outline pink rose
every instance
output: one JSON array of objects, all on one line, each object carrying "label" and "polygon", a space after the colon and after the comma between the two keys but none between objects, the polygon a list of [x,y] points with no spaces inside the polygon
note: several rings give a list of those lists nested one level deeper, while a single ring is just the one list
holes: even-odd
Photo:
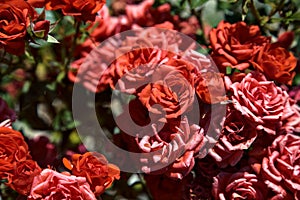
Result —
[{"label": "pink rose", "polygon": [[89,185],[84,177],[78,177],[57,172],[50,169],[44,169],[40,174],[34,178],[30,194],[28,197],[28,200],[41,200],[64,199],[68,199],[89,200],[96,200],[95,196],[91,190]]},{"label": "pink rose", "polygon": [[272,144],[268,149],[268,153],[267,157],[263,158],[262,165],[262,169],[261,173],[267,186],[277,195],[274,196],[282,197],[279,199],[288,199],[288,193],[294,194],[294,199],[299,199],[300,193],[300,141],[300,137],[292,134],[288,134],[286,135],[281,135],[276,138]]},{"label": "pink rose", "polygon": [[[141,152],[147,153],[151,152],[155,152],[155,153],[142,159],[142,163],[144,163],[143,171],[147,173],[153,172],[152,167],[154,168],[158,166],[160,170],[154,173],[163,173],[168,176],[174,179],[181,179],[189,173],[192,169],[195,163],[195,157],[206,144],[207,140],[204,135],[203,129],[200,127],[194,124],[193,125],[189,124],[186,116],[182,121],[176,132],[168,129],[162,129],[161,131],[157,132],[155,124],[152,126],[154,134],[150,138],[149,134],[140,133],[137,135],[136,142]],[[161,167],[167,163],[170,164],[166,167]],[[152,155],[154,157],[149,157]]]},{"label": "pink rose", "polygon": [[258,72],[248,73],[240,83],[238,82],[232,84],[231,89],[233,93],[232,97],[233,104],[236,110],[240,111],[243,116],[250,122],[256,125],[257,130],[263,130],[270,134],[276,134],[276,130],[279,126],[285,105],[288,99],[288,94],[284,90],[276,86],[272,81],[267,81],[264,75]]},{"label": "pink rose", "polygon": [[295,132],[300,133],[300,108],[293,99],[289,98],[284,109],[282,119],[281,117],[282,123],[281,130],[285,133],[293,133]]},{"label": "pink rose", "polygon": [[258,177],[254,174],[246,172],[241,172],[231,173],[221,172],[218,176],[214,177],[213,188],[212,192],[214,199],[219,200],[233,200],[237,199],[260,200],[265,200],[267,196],[267,191],[266,187],[262,181],[260,181]]}]

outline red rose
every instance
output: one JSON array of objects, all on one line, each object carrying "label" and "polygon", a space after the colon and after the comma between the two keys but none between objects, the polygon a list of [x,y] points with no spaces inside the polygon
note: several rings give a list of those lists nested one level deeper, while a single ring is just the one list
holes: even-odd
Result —
[{"label": "red rose", "polygon": [[72,156],[71,163],[64,159],[64,163],[67,168],[71,170],[73,175],[82,177],[86,177],[87,180],[91,187],[91,189],[95,194],[97,196],[103,193],[105,189],[111,185],[115,179],[120,179],[120,171],[118,167],[112,164],[109,164],[105,157],[101,154],[94,152],[88,152],[82,155],[78,154],[73,154]]},{"label": "red rose", "polygon": [[300,137],[292,134],[285,135],[281,135],[276,138],[272,144],[268,149],[268,157],[263,158],[262,165],[262,170],[261,172],[266,183],[268,187],[278,195],[282,197],[282,199],[286,199],[289,191],[294,194],[295,199],[299,198],[300,194],[300,141]]},{"label": "red rose", "polygon": [[35,161],[31,160],[23,160],[25,161],[17,162],[13,173],[13,175],[9,178],[8,182],[8,186],[15,190],[20,194],[25,195],[29,195],[34,177],[40,174],[41,170],[37,163]]},{"label": "red rose", "polygon": [[[151,82],[138,93],[139,99],[148,109],[151,113],[158,114],[166,113],[166,118],[176,118],[192,108],[191,107],[194,101],[194,96],[195,92],[194,87],[194,80],[192,74],[193,66],[183,60],[176,59],[172,59],[167,62],[157,67],[153,73]],[[154,105],[157,104],[162,107],[157,109]]]},{"label": "red rose", "polygon": [[225,95],[225,91],[223,79],[223,74],[219,73],[211,72],[207,71],[209,72],[200,72],[195,81],[195,88],[196,92],[202,101],[209,104],[216,103],[227,100],[226,96]]},{"label": "red rose", "polygon": [[277,87],[272,81],[267,81],[263,74],[257,72],[253,72],[246,75],[246,77],[239,83],[237,82],[232,84],[231,89],[233,93],[232,98],[235,109],[241,112],[244,117],[251,122],[257,125],[257,130],[263,130],[270,134],[275,134],[277,129],[280,125],[281,116],[283,115],[283,111],[286,103],[288,99],[288,94],[279,87]]},{"label": "red rose", "polygon": [[221,20],[217,28],[211,30],[209,37],[212,49],[212,53],[211,55],[214,61],[215,61],[221,72],[225,72],[227,66],[228,67],[235,68],[239,70],[243,70],[247,69],[250,65],[249,60],[251,59],[264,43],[269,43],[270,39],[266,37],[260,35],[260,31],[258,26],[249,26],[244,22],[238,22],[234,24],[230,24]]},{"label": "red rose", "polygon": [[61,9],[64,15],[68,15],[73,16],[79,20],[86,21],[94,21],[97,13],[103,6],[105,4],[105,0],[88,0],[84,1],[78,0],[71,0],[73,1],[67,0],[62,0],[64,1],[58,0],[49,0],[47,4],[46,5],[46,9],[49,10],[54,10]]},{"label": "red rose", "polygon": [[0,13],[1,17],[0,30],[0,47],[5,49],[9,53],[17,55],[23,54],[25,50],[25,40],[26,30],[30,23],[30,18],[34,20],[36,13],[32,7],[26,1],[20,0],[4,0],[0,5]]},{"label": "red rose", "polygon": [[210,154],[214,159],[219,166],[223,168],[229,165],[234,166],[238,163],[244,154],[244,150],[248,149],[257,137],[257,132],[251,123],[249,124],[246,119],[245,121],[239,111],[234,110],[230,110],[226,117],[226,119],[220,136],[218,142],[210,152]]},{"label": "red rose", "polygon": [[277,81],[277,82],[291,85],[293,79],[295,75],[294,69],[295,69],[297,64],[297,60],[292,53],[283,48],[273,44],[265,44],[257,54],[252,60],[251,62],[255,68],[262,72],[268,79]]},{"label": "red rose", "polygon": [[72,176],[57,172],[50,169],[44,169],[39,175],[34,177],[30,194],[28,197],[28,200],[32,200],[55,199],[68,199],[89,200],[96,200],[95,196],[91,190],[89,185],[84,177],[80,177]]},{"label": "red rose", "polygon": [[231,200],[238,199],[261,200],[265,200],[267,196],[267,191],[266,187],[262,181],[260,181],[256,175],[246,172],[239,172],[233,173],[221,172],[218,176],[214,177],[213,189],[212,192],[214,199],[219,200]]},{"label": "red rose", "polygon": [[16,163],[19,162],[27,160],[25,159],[31,158],[28,152],[28,147],[21,133],[19,132],[6,127],[0,127],[0,158],[1,156],[0,163],[0,179],[5,179],[13,175]]}]

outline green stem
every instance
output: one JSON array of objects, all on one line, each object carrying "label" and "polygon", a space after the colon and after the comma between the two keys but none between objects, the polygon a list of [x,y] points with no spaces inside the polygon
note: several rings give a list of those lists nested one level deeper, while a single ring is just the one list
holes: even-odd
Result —
[{"label": "green stem", "polygon": [[68,71],[68,67],[71,62],[72,59],[74,54],[75,48],[77,43],[77,39],[80,33],[80,26],[81,24],[79,20],[78,22],[75,18],[75,26],[76,30],[75,33],[71,47],[71,51],[70,49],[69,54],[67,61],[65,65],[65,69],[66,73]]}]

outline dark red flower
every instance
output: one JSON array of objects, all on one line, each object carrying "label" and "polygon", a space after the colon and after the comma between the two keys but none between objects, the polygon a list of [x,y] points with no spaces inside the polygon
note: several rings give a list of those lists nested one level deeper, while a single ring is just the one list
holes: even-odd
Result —
[{"label": "dark red flower", "polygon": [[223,168],[229,166],[235,166],[240,160],[244,154],[244,151],[249,149],[249,148],[257,137],[257,132],[251,123],[247,122],[240,113],[240,112],[233,109],[229,109],[222,131],[217,144],[211,149],[210,154],[218,165]]}]

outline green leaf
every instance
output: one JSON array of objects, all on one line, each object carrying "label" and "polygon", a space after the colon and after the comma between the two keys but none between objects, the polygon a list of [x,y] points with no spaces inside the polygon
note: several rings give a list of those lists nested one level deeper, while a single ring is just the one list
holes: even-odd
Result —
[{"label": "green leaf", "polygon": [[31,84],[31,82],[30,81],[26,81],[24,84],[22,89],[22,93],[27,93],[29,91]]},{"label": "green leaf", "polygon": [[62,72],[59,73],[56,79],[57,82],[60,83],[61,83],[64,78],[66,74],[63,70]]},{"label": "green leaf", "polygon": [[60,42],[56,40],[53,36],[49,35],[48,34],[47,41],[47,42],[52,43],[58,43]]},{"label": "green leaf", "polygon": [[248,7],[249,9],[249,4],[250,4],[252,0],[243,0],[242,7],[242,20],[244,21],[247,14],[249,10]]},{"label": "green leaf", "polygon": [[209,1],[207,0],[191,0],[190,3],[191,1],[191,5],[190,5],[192,9],[194,9],[201,6],[205,3]]},{"label": "green leaf", "polygon": [[228,75],[232,73],[232,69],[229,65],[227,68],[226,66],[226,75]]}]

